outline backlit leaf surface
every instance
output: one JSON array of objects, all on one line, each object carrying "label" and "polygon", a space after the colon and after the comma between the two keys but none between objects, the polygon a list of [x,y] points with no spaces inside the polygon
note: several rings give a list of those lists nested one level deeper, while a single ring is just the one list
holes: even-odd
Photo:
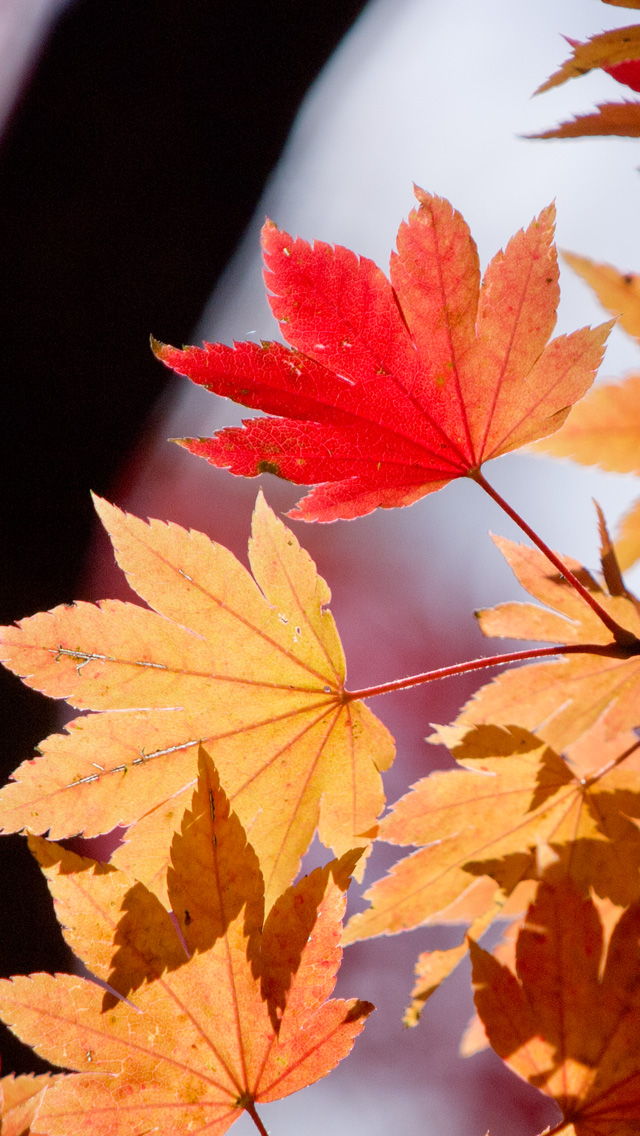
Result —
[{"label": "backlit leaf surface", "polygon": [[518,938],[516,953],[517,974],[472,943],[473,976],[476,1005],[492,1047],[515,1072],[556,1101],[566,1122],[552,1129],[559,1136],[631,1136],[638,1131],[640,1100],[640,904],[635,903],[620,917],[605,955],[602,924],[592,900],[579,894],[567,880],[554,884],[542,883]]},{"label": "backlit leaf surface", "polygon": [[640,277],[634,272],[622,272],[608,264],[595,262],[587,258],[573,253],[563,252],[563,258],[593,289],[602,305],[613,315],[619,316],[619,324],[631,335],[640,338]]},{"label": "backlit leaf surface", "polygon": [[[569,644],[586,644],[608,649],[606,654],[580,654],[561,656],[555,661],[513,668],[482,687],[464,707],[457,720],[459,724],[496,723],[506,725],[516,722],[540,735],[560,752],[602,717],[610,737],[640,725],[640,657],[635,646],[617,648],[604,625],[539,551],[498,537],[494,540],[524,588],[547,607],[511,602],[476,613],[484,635]],[[604,580],[600,584],[578,563],[565,556],[564,561],[594,595],[603,608],[634,635],[640,636],[640,613],[631,594],[611,594]]]},{"label": "backlit leaf surface", "polygon": [[33,1131],[35,1136],[36,1130],[32,1128],[45,1091],[55,1082],[56,1076],[48,1073],[36,1076],[32,1074],[18,1076],[10,1075],[0,1079],[0,1133],[4,1136],[27,1136]]},{"label": "backlit leaf surface", "polygon": [[634,25],[610,30],[594,36],[584,43],[570,40],[572,54],[562,67],[540,86],[535,93],[541,93],[565,82],[570,79],[580,77],[596,67],[605,69],[627,61],[640,59],[640,26]]},{"label": "backlit leaf surface", "polygon": [[81,717],[40,745],[42,757],[24,763],[0,795],[0,824],[8,831],[25,828],[54,837],[105,832],[120,824],[131,825],[124,848],[113,857],[163,896],[167,849],[195,781],[198,745],[208,745],[224,785],[260,857],[270,903],[295,876],[301,859],[318,825],[321,840],[340,854],[368,838],[384,802],[380,774],[393,760],[393,742],[387,731],[362,703],[342,701],[345,662],[333,618],[325,608],[331,594],[306,552],[260,497],[256,507],[250,550],[253,578],[227,550],[200,533],[153,520],[146,523],[104,502],[96,503],[128,581],[153,610],[115,601],[58,608],[2,630],[3,661],[36,689],[100,713]]},{"label": "backlit leaf surface", "polygon": [[[251,1113],[256,1103],[279,1099],[326,1075],[349,1050],[373,1006],[356,1000],[327,1000],[332,992],[341,955],[339,943],[345,889],[358,853],[352,853],[311,874],[277,900],[263,928],[264,888],[257,858],[220,788],[212,763],[202,751],[199,784],[174,846],[168,891],[193,957],[188,959],[174,927],[174,947],[162,958],[162,935],[158,939],[158,956],[134,996],[135,1005],[110,997],[96,983],[71,975],[20,977],[0,982],[0,1013],[16,1033],[50,1061],[78,1072],[59,1079],[40,1105],[39,1122],[50,1136],[82,1136],[90,1119],[92,1136],[139,1136],[152,1131],[168,1136],[191,1131],[224,1133],[245,1108]],[[93,882],[113,879],[121,873],[83,873],[84,908],[107,920],[98,942],[110,934],[112,920],[102,887],[93,894]],[[146,946],[158,920],[169,917],[156,900],[155,915],[129,920],[129,947]],[[199,866],[197,903],[186,909],[183,899],[195,888],[194,863]],[[91,942],[87,937],[84,960],[89,968],[95,966]],[[69,866],[64,864],[53,885],[55,893]],[[175,965],[175,943],[182,952],[182,965]],[[121,945],[113,958],[116,973]],[[123,903],[124,919],[132,912]],[[96,966],[103,966],[100,947]]]},{"label": "backlit leaf surface", "polygon": [[553,128],[526,137],[544,139],[559,138],[571,138],[589,136],[607,136],[640,137],[640,102],[626,100],[621,103],[606,103],[598,105],[594,112],[577,116]]},{"label": "backlit leaf surface", "polygon": [[462,770],[434,773],[415,784],[380,823],[380,838],[393,844],[418,846],[418,850],[395,864],[387,876],[374,883],[365,894],[371,907],[353,916],[344,932],[345,943],[381,934],[391,934],[426,923],[438,923],[461,896],[458,915],[464,919],[464,898],[475,877],[489,875],[509,894],[525,879],[535,878],[550,863],[569,874],[583,890],[591,887],[621,906],[640,898],[640,831],[632,818],[640,818],[640,763],[637,739],[630,732],[602,752],[596,744],[588,779],[581,765],[573,766],[537,738],[521,728],[489,725],[474,727],[440,727],[433,739],[447,744]]},{"label": "backlit leaf surface", "polygon": [[[621,383],[601,385],[589,392],[556,436],[535,444],[536,450],[560,457],[568,457],[584,465],[595,465],[608,470],[623,473],[640,473],[640,373],[627,376]],[[617,557],[623,570],[629,567],[640,557],[640,499],[633,504],[620,523],[616,544]]]},{"label": "backlit leaf surface", "polygon": [[165,363],[208,389],[271,415],[222,431],[212,439],[183,440],[188,449],[244,477],[269,471],[294,482],[316,486],[291,515],[301,519],[326,521],[360,516],[378,507],[405,506],[456,478],[475,473],[482,463],[556,430],[591,384],[600,361],[609,325],[548,341],[554,327],[559,293],[552,206],[494,257],[481,284],[477,250],[464,219],[446,201],[417,190],[419,207],[400,228],[388,280],[372,262],[341,247],[295,239],[268,222],[262,234],[271,307],[291,348],[275,343],[207,344],[180,350],[157,343],[154,350]]}]

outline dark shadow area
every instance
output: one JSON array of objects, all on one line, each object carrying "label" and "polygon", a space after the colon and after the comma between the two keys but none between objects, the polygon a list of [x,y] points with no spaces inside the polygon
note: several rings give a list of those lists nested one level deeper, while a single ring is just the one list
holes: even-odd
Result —
[{"label": "dark shadow area", "polygon": [[[2,591],[0,620],[5,623],[73,599],[93,521],[89,489],[108,495],[122,462],[139,438],[151,407],[163,388],[167,374],[150,353],[148,337],[153,332],[179,344],[187,338],[254,209],[309,84],[364,5],[362,0],[283,0],[277,6],[215,0],[155,0],[114,5],[85,0],[67,9],[51,35],[10,123],[0,153],[0,255],[5,286],[3,342],[4,371],[1,451],[6,462],[0,519]],[[2,969],[7,974],[65,965],[66,955],[37,871],[22,840],[0,840],[4,897]],[[1,671],[0,692],[3,781],[55,725],[55,707]],[[34,1069],[34,1061],[2,1038],[3,1071]]]}]

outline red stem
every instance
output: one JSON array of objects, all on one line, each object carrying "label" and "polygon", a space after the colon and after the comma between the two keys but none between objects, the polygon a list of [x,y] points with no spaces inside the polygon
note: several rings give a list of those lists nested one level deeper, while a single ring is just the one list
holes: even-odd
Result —
[{"label": "red stem", "polygon": [[480,469],[468,474],[522,530],[590,607],[611,633],[618,644],[630,644],[638,640],[633,634],[619,625],[600,604],[596,598],[527,523],[485,479]]},{"label": "red stem", "polygon": [[269,1136],[269,1135],[260,1118],[252,1101],[248,1103],[244,1104],[244,1109],[250,1116],[258,1130],[261,1136]]},{"label": "red stem", "polygon": [[[582,653],[616,657],[617,652],[610,645],[584,644],[572,644],[530,649],[489,657],[484,657],[396,680],[383,684],[355,691],[344,691],[344,702],[367,698],[444,678],[467,673],[477,670],[532,659],[561,655]],[[627,652],[622,651],[622,657],[626,657]]]}]

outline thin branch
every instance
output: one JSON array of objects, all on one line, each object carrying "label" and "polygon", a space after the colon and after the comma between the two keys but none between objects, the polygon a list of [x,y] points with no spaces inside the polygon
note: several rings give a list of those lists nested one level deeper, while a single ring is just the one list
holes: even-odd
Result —
[{"label": "thin branch", "polygon": [[480,469],[468,474],[522,530],[581,597],[587,603],[621,646],[639,642],[634,634],[620,625],[601,605],[596,598],[580,581],[575,575],[526,522],[486,480]]},{"label": "thin branch", "polygon": [[483,657],[396,680],[383,684],[355,691],[344,691],[343,698],[344,702],[371,697],[482,669],[545,657],[581,653],[623,658],[627,657],[628,652],[610,645],[586,644],[571,644],[529,649],[488,657]]}]

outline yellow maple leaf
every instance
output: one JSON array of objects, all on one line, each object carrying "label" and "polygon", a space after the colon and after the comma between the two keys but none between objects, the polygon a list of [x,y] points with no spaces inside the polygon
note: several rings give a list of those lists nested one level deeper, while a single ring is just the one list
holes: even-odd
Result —
[{"label": "yellow maple leaf", "polygon": [[[632,373],[618,383],[603,384],[591,390],[573,409],[568,419],[555,435],[532,444],[531,450],[559,457],[566,457],[585,465],[596,465],[609,471],[640,473],[640,374]],[[599,264],[574,254],[565,253],[564,257],[570,265],[592,287],[603,306],[613,314],[619,314],[622,327],[635,338],[640,338],[640,278],[634,273],[622,273],[609,264]],[[616,545],[617,556],[623,569],[630,567],[640,556],[640,498],[632,506],[620,523]]]},{"label": "yellow maple leaf", "polygon": [[237,817],[230,811],[210,757],[201,750],[199,782],[173,845],[167,891],[184,941],[157,898],[110,867],[80,859],[63,849],[34,843],[62,918],[76,921],[65,933],[93,973],[106,977],[106,948],[117,925],[108,980],[120,994],[133,992],[133,1001],[124,1001],[87,978],[67,974],[22,976],[0,982],[0,1013],[14,1031],[48,1060],[76,1071],[54,1079],[39,1107],[38,1121],[49,1136],[84,1136],[89,1116],[92,1136],[133,1136],[155,1131],[166,1136],[205,1131],[221,1136],[246,1110],[262,1134],[266,1131],[256,1113],[255,1104],[280,1099],[323,1077],[349,1052],[373,1005],[356,1000],[330,999],[341,957],[339,941],[346,890],[359,850],[316,870],[278,898],[264,921],[264,886],[258,860]]},{"label": "yellow maple leaf", "polygon": [[45,1092],[58,1078],[56,1074],[47,1073],[39,1075],[27,1074],[16,1077],[12,1074],[0,1079],[0,1131],[3,1136],[28,1136],[33,1130],[35,1136],[35,1130],[31,1127],[34,1123]]},{"label": "yellow maple leaf", "polygon": [[640,278],[636,273],[622,272],[613,266],[606,263],[599,263],[577,254],[564,251],[562,255],[571,268],[591,286],[601,304],[613,315],[619,316],[619,324],[632,336],[640,339]]},{"label": "yellow maple leaf", "polygon": [[[640,832],[635,822],[640,816],[640,744],[631,732],[621,735],[602,750],[598,733],[589,754],[591,769],[585,776],[586,755],[580,752],[578,762],[567,761],[524,728],[486,725],[439,727],[432,740],[447,743],[461,770],[434,773],[416,783],[380,823],[380,839],[393,844],[412,845],[418,849],[397,863],[365,892],[370,908],[353,916],[345,929],[344,943],[449,920],[454,909],[457,920],[475,919],[474,934],[480,934],[494,917],[507,917],[520,911],[530,881],[550,870],[567,873],[583,891],[591,888],[620,906],[640,898]],[[408,1022],[416,1021],[423,1002],[462,957],[463,950],[455,949],[421,957]],[[474,884],[478,877],[495,881],[500,889],[481,887],[480,892],[486,911],[479,912]],[[505,896],[513,895],[509,911],[504,906]]]},{"label": "yellow maple leaf", "polygon": [[169,839],[189,799],[195,778],[198,746],[205,743],[214,757],[222,782],[260,857],[269,904],[296,875],[301,858],[318,827],[321,840],[339,854],[368,840],[384,802],[380,771],[389,767],[394,753],[391,735],[362,703],[343,699],[345,662],[333,618],[325,608],[331,596],[308,554],[259,496],[249,549],[253,578],[229,551],[200,533],[153,520],[148,524],[100,500],[96,504],[130,585],[154,610],[114,601],[61,607],[1,630],[0,647],[4,663],[37,689],[99,713],[79,718],[41,744],[42,757],[23,763],[0,795],[0,825],[10,832],[25,828],[54,837],[105,832],[120,824],[130,825],[126,843],[112,858],[119,866],[136,862],[136,876],[163,896]]},{"label": "yellow maple leaf", "polygon": [[[639,725],[640,661],[637,642],[617,647],[606,627],[538,550],[495,536],[494,540],[524,588],[547,607],[513,602],[475,613],[484,635],[593,647],[593,652],[561,655],[556,661],[513,668],[480,689],[464,706],[456,722],[461,725],[491,722],[506,725],[514,722],[540,735],[560,753],[602,717],[610,737]],[[605,578],[600,584],[579,564],[567,557],[563,559],[608,613],[637,637],[640,633],[640,614],[635,598],[624,588],[617,570],[604,560],[612,551],[603,544]]]}]

